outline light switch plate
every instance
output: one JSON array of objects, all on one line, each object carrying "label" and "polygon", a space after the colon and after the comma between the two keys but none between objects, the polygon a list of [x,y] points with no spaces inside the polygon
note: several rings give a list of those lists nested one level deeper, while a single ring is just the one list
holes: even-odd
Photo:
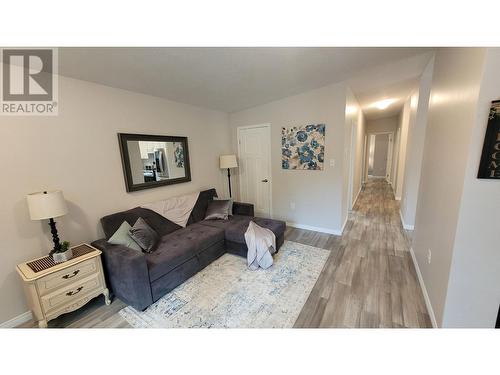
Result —
[{"label": "light switch plate", "polygon": [[335,167],[335,160],[334,159],[330,159],[330,167]]}]

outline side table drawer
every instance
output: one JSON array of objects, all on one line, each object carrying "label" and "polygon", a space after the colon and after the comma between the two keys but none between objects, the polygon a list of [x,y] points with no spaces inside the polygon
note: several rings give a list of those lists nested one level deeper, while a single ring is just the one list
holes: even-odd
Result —
[{"label": "side table drawer", "polygon": [[61,287],[82,279],[91,274],[97,272],[97,258],[92,258],[62,270],[43,277],[37,280],[37,285],[40,295],[45,295]]},{"label": "side table drawer", "polygon": [[43,310],[47,313],[54,309],[56,309],[71,303],[92,292],[105,288],[101,281],[100,273],[95,273],[79,281],[59,289],[51,293],[41,297],[41,302]]}]

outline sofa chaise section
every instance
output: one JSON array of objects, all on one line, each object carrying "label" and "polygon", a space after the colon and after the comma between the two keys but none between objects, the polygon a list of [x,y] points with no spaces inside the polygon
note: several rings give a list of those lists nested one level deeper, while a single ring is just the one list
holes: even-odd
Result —
[{"label": "sofa chaise section", "polygon": [[[91,244],[103,251],[103,263],[107,280],[113,294],[123,301],[139,310],[143,310],[218,258],[226,252],[246,257],[247,251],[244,235],[251,220],[275,233],[277,249],[284,243],[285,222],[254,217],[254,208],[252,204],[233,202],[233,215],[227,220],[204,220],[208,205],[217,195],[215,189],[201,191],[185,228],[180,226],[151,210],[139,207],[103,217],[101,221],[105,237]],[[132,226],[140,216],[158,233],[160,239],[153,253],[145,253],[120,245],[112,245],[107,241],[125,220]]]}]

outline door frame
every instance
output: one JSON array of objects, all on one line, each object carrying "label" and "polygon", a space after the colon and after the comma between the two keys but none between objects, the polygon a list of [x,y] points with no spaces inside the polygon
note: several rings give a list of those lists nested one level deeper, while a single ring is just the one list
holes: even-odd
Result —
[{"label": "door frame", "polygon": [[[388,134],[389,136],[388,150],[386,168],[386,174],[384,178],[388,183],[392,184],[392,162],[394,151],[394,131],[383,131],[379,132],[367,132],[365,136],[366,137],[365,146],[365,162],[369,156],[368,153],[369,144],[368,139],[370,135],[379,135]],[[366,163],[366,170],[365,175],[369,174],[368,173],[368,163]],[[389,167],[389,160],[391,160],[391,164]],[[392,147],[390,146],[392,141]],[[389,177],[387,177],[387,174],[389,174]]]},{"label": "door frame", "polygon": [[365,133],[364,138],[363,150],[362,163],[362,174],[361,179],[362,185],[366,184],[367,180],[367,158],[368,156],[366,152],[367,148],[368,139],[368,135],[369,134]]},{"label": "door frame", "polygon": [[356,151],[357,130],[357,121],[351,119],[351,130],[349,158],[349,170],[348,193],[348,211],[352,211],[354,204],[353,200],[354,196],[354,175]]},{"label": "door frame", "polygon": [[[269,161],[268,165],[269,167],[269,203],[269,215],[271,219],[273,216],[273,195],[272,180],[273,182],[272,173],[272,157],[271,150],[272,152],[271,141],[271,123],[265,123],[261,124],[244,126],[237,127],[237,142],[238,160],[241,160],[241,152],[240,147],[241,143],[240,139],[242,129],[243,130],[258,128],[267,128],[268,145]],[[238,173],[239,193],[240,200],[242,196],[241,191],[242,187],[241,178],[241,173]]]}]

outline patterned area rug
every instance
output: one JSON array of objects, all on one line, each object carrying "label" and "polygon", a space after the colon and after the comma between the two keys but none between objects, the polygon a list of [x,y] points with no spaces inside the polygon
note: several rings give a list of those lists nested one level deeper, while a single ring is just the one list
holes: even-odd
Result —
[{"label": "patterned area rug", "polygon": [[230,254],[224,255],[142,312],[136,310],[129,306],[118,312],[133,328],[291,328],[295,322],[321,271],[330,253],[330,251],[289,241],[285,241],[279,252],[274,258],[274,264],[267,270],[250,271],[246,264],[246,259]]}]

